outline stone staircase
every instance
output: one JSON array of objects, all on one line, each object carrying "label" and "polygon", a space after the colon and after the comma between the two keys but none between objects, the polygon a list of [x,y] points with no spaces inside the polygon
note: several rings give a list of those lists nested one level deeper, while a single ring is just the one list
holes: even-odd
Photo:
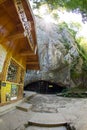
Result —
[{"label": "stone staircase", "polygon": [[17,104],[16,108],[21,110],[27,112],[30,110],[31,110],[32,106],[32,104],[24,103],[22,103],[18,105]]}]

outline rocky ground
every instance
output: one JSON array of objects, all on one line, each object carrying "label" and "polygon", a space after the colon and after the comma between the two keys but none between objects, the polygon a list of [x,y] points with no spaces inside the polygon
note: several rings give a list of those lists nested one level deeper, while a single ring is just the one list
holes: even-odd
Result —
[{"label": "rocky ground", "polygon": [[46,112],[47,113],[61,113],[64,118],[65,118],[66,122],[69,122],[75,126],[76,130],[87,130],[87,99],[79,98],[69,98],[61,97],[54,95],[37,95],[36,97],[32,98],[29,102],[33,104],[33,106],[32,111],[42,113]]},{"label": "rocky ground", "polygon": [[[27,127],[26,129],[24,128],[24,124],[26,124],[28,120],[41,121],[47,122],[50,118],[50,122],[51,121],[57,122],[57,118],[58,120],[62,120],[62,118],[67,122],[71,124],[71,126],[75,126],[76,130],[87,130],[87,98],[71,98],[61,97],[54,95],[47,95],[37,94],[37,95],[33,97],[29,100],[27,102],[32,104],[33,106],[31,110],[32,111],[26,112],[22,112],[24,111],[18,110],[16,109],[0,117],[0,130],[33,130],[45,130],[46,128],[37,127],[33,126]],[[47,130],[66,130],[65,128],[61,127],[60,129],[56,128],[47,128]]]}]

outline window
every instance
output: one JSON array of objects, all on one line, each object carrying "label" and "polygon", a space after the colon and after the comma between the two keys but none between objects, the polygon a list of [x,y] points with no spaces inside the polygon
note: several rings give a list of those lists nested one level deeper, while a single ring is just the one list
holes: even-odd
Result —
[{"label": "window", "polygon": [[12,59],[8,68],[7,79],[7,81],[16,82],[17,80],[18,65],[13,61]]}]

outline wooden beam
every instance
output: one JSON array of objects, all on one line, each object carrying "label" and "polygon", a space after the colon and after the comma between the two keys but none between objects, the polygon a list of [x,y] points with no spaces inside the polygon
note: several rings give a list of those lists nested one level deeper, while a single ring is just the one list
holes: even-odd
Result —
[{"label": "wooden beam", "polygon": [[34,53],[36,54],[37,52],[37,44],[35,47]]},{"label": "wooden beam", "polygon": [[2,3],[2,6],[5,12],[11,20],[15,25],[20,22],[19,18],[15,9],[15,4],[14,6],[13,0],[3,0],[6,2]]},{"label": "wooden beam", "polygon": [[[28,21],[27,16],[25,10],[25,8],[23,7],[27,6],[27,5],[26,0],[25,2],[26,5],[24,5],[24,3],[21,3],[25,0],[22,1],[23,0],[18,1],[20,0],[14,0],[14,3],[19,17],[21,22],[24,29],[24,32],[27,32],[25,33],[29,44],[32,50],[34,50],[34,44],[33,37],[31,31],[31,23],[32,22]],[[27,11],[29,12],[30,15],[31,13],[29,7]],[[32,18],[32,15],[31,16]],[[27,23],[27,24],[26,25],[26,23]]]},{"label": "wooden beam", "polygon": [[24,52],[20,52],[19,55],[22,56],[31,56],[31,57],[35,55],[33,52],[27,51],[22,51]]},{"label": "wooden beam", "polygon": [[19,34],[15,34],[7,36],[8,41],[9,40],[13,40],[20,39],[25,37],[24,34],[25,33],[17,33]]},{"label": "wooden beam", "polygon": [[38,62],[38,58],[32,57],[29,58],[29,56],[26,61],[27,62]]},{"label": "wooden beam", "polygon": [[40,66],[27,66],[27,68],[26,66],[27,70],[40,70]]},{"label": "wooden beam", "polygon": [[27,64],[27,67],[31,67],[31,68],[35,67],[39,67],[39,64],[31,64],[33,65]]},{"label": "wooden beam", "polygon": [[37,62],[26,62],[27,65],[33,65],[31,64],[35,65],[39,65],[39,63]]},{"label": "wooden beam", "polygon": [[0,0],[0,4],[4,3],[6,0]]}]

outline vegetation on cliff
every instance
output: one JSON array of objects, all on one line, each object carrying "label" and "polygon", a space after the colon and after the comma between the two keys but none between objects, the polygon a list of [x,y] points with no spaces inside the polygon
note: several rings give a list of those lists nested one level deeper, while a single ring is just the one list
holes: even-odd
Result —
[{"label": "vegetation on cliff", "polygon": [[[54,49],[56,53],[57,56],[57,54],[61,56],[61,58],[59,57],[58,62],[55,60],[58,59],[54,56],[55,62],[52,59],[51,67],[57,68],[61,66],[61,68],[64,68],[64,65],[62,64],[70,65],[67,67],[70,67],[70,75],[68,73],[68,79],[72,78],[71,79],[75,84],[78,87],[87,87],[87,80],[86,82],[87,76],[87,39],[85,38],[86,34],[82,35],[84,36],[81,35],[82,31],[82,26],[85,25],[84,27],[87,27],[87,23],[86,24],[87,19],[87,0],[43,0],[30,0],[33,1],[33,10],[35,14],[36,15],[43,19],[43,24],[41,25],[39,25],[41,21],[38,21],[38,32],[40,45],[42,49],[40,55],[40,56],[43,55],[43,59],[45,60],[41,61],[46,63],[42,63],[45,69],[45,65],[49,66],[50,65],[48,60],[50,55],[51,55],[51,49],[55,48]],[[59,79],[61,77],[62,77],[62,83],[65,78],[61,76],[57,77],[60,74],[57,74],[60,69],[60,68],[55,70],[50,71],[48,76],[50,80],[53,80],[53,76],[55,76],[56,74],[57,79]],[[44,76],[43,76],[45,72],[43,73],[42,71],[41,74],[38,70],[38,75],[39,75],[45,78],[47,74]],[[55,42],[52,44],[54,44],[52,48],[51,43],[51,42]],[[81,19],[82,20],[85,24],[81,23]],[[49,48],[50,52],[50,54],[48,53],[49,51],[47,51]],[[52,30],[48,30],[51,28],[53,29],[53,33]],[[41,35],[41,33],[43,38],[40,39]],[[57,63],[56,65],[53,64],[53,67],[52,64],[53,63]],[[46,46],[44,44],[44,41],[47,46],[47,49]],[[65,71],[63,75],[64,77],[65,73]],[[56,48],[60,48],[56,50]],[[62,63],[59,65],[58,63]],[[66,79],[67,81],[67,77],[66,75]],[[59,46],[57,45],[58,43],[59,45]],[[63,58],[64,60],[64,61],[62,60]],[[63,61],[61,62],[59,62],[59,61]],[[57,64],[58,66],[58,67],[56,66]],[[52,22],[53,24],[50,23]],[[55,81],[56,83],[56,78]],[[43,45],[42,43],[43,41]],[[49,46],[50,44],[50,48]],[[76,52],[75,50],[76,48]]]},{"label": "vegetation on cliff", "polygon": [[68,10],[72,10],[73,12],[80,13],[82,14],[83,22],[87,21],[87,0],[30,0],[34,2],[34,8],[39,8],[41,5],[46,3],[49,7],[50,9],[51,10],[62,7],[62,8],[66,8]]}]

